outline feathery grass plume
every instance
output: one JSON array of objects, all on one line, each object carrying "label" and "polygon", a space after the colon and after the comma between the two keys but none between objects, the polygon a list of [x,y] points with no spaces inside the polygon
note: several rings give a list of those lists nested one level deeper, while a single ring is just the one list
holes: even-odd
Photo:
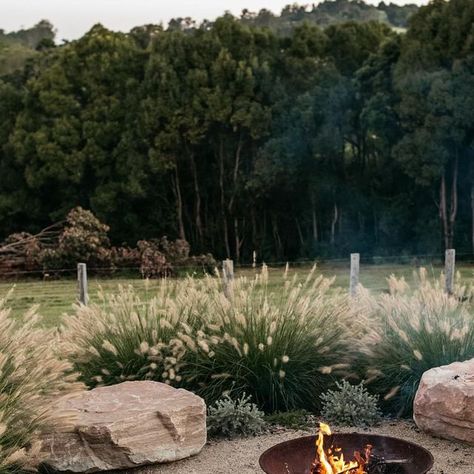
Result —
[{"label": "feathery grass plume", "polygon": [[[300,408],[315,409],[319,403],[319,394],[332,383],[332,375],[320,373],[320,366],[330,366],[344,361],[351,338],[356,335],[349,331],[349,304],[345,293],[331,288],[332,282],[313,272],[304,283],[286,279],[279,287],[267,285],[266,268],[263,276],[258,274],[254,280],[239,278],[234,281],[234,299],[231,305],[224,303],[217,293],[207,292],[211,301],[208,314],[203,320],[203,330],[208,336],[209,349],[215,354],[212,359],[203,350],[198,350],[188,359],[183,371],[183,380],[186,387],[195,390],[211,404],[226,392],[236,399],[244,393],[250,395],[260,408],[268,412]],[[226,377],[214,376],[222,373],[230,375]]]},{"label": "feathery grass plume", "polygon": [[[182,379],[175,376],[184,363],[185,354],[191,347],[195,349],[198,341],[195,337],[194,328],[199,326],[200,315],[209,313],[209,300],[206,290],[218,292],[218,283],[208,276],[202,280],[189,278],[177,281],[161,280],[155,296],[143,302],[131,287],[119,287],[119,293],[115,295],[106,295],[103,304],[75,307],[75,313],[65,320],[65,325],[61,328],[64,352],[81,375],[81,379],[90,387],[115,384],[127,380],[154,380],[176,384]],[[201,338],[201,346],[205,349],[207,342]],[[170,379],[170,368],[174,376]]]},{"label": "feathery grass plume", "polygon": [[411,415],[414,397],[423,373],[431,368],[474,357],[474,313],[472,301],[468,298],[460,298],[460,286],[456,296],[449,296],[444,290],[442,282],[429,280],[426,276],[426,271],[421,270],[417,278],[417,286],[413,289],[409,289],[404,281],[390,277],[390,294],[372,296],[366,293],[360,302],[364,307],[367,318],[359,322],[365,327],[366,334],[360,341],[358,358],[355,364],[362,368],[362,375],[369,389],[379,394],[386,401],[384,409],[399,415]]},{"label": "feathery grass plume", "polygon": [[262,408],[268,411],[304,408],[312,409],[318,405],[320,393],[328,388],[334,375],[320,373],[320,367],[332,367],[345,362],[350,342],[355,335],[351,325],[348,299],[345,293],[331,288],[332,280],[325,279],[313,271],[303,284],[296,278],[281,281],[281,288],[268,284],[268,270],[264,266],[262,273],[250,279],[240,277],[234,281],[234,297],[232,302],[223,296],[218,279],[210,277],[161,282],[154,298],[144,302],[129,288],[122,288],[118,295],[106,297],[105,304],[76,307],[76,314],[67,318],[63,330],[64,350],[88,386],[108,385],[131,379],[136,380],[150,379],[189,389],[203,396],[211,404],[227,392],[238,399],[245,391]]},{"label": "feathery grass plume", "polygon": [[[57,345],[56,333],[52,330],[42,330],[37,327],[39,320],[36,307],[30,309],[19,322],[10,318],[10,312],[7,308],[8,299],[1,299],[0,304],[0,473],[11,473],[22,470],[25,463],[38,455],[38,444],[35,440],[37,431],[46,425],[54,423],[54,413],[50,411],[52,397],[80,388],[82,385],[76,383],[76,378],[72,373],[70,363],[56,359],[53,351]],[[25,458],[27,450],[29,459]]]}]

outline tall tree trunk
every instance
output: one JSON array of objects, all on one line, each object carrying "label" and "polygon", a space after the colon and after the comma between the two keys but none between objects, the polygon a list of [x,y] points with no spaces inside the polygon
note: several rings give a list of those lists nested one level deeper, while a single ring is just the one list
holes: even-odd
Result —
[{"label": "tall tree trunk", "polygon": [[334,203],[333,216],[331,224],[331,234],[330,241],[331,245],[334,245],[335,243],[335,233],[336,225],[338,221],[338,208],[337,203]]},{"label": "tall tree trunk", "polygon": [[317,216],[315,208],[313,206],[312,213],[312,233],[313,241],[314,243],[318,242],[319,238],[318,233],[318,227]]},{"label": "tall tree trunk", "polygon": [[296,216],[295,219],[296,227],[298,234],[299,238],[301,247],[304,248],[305,244],[304,238],[300,224],[299,220]]},{"label": "tall tree trunk", "polygon": [[257,249],[257,221],[255,207],[256,206],[252,205],[251,210],[251,217],[252,247],[252,251],[258,250]]},{"label": "tall tree trunk", "polygon": [[224,239],[224,244],[227,258],[231,257],[230,250],[228,230],[226,211],[225,200],[224,173],[224,144],[222,136],[220,137],[219,154],[219,175],[220,197],[221,217],[223,229]]},{"label": "tall tree trunk", "polygon": [[235,245],[235,258],[237,262],[240,257],[240,247],[238,231],[238,219],[235,215],[234,207],[237,194],[237,185],[241,159],[241,153],[243,145],[242,134],[240,134],[236,152],[235,151],[234,167],[232,175],[232,193],[229,201],[228,208],[229,217],[231,218],[234,217]]},{"label": "tall tree trunk", "polygon": [[273,213],[271,217],[273,234],[277,256],[278,260],[279,259],[281,258],[283,253],[282,250],[282,244],[281,239],[279,234],[277,218]]},{"label": "tall tree trunk", "polygon": [[449,223],[448,248],[453,248],[454,244],[454,239],[455,223],[457,214],[458,204],[458,170],[459,166],[458,159],[458,154],[456,150],[456,157],[454,163],[454,168],[452,173],[451,194],[450,210],[449,219]]},{"label": "tall tree trunk", "polygon": [[186,240],[185,228],[183,218],[183,205],[181,189],[179,174],[178,165],[176,162],[174,170],[174,176],[172,176],[173,186],[175,196],[176,204],[177,221],[178,227],[179,238],[185,240]]},{"label": "tall tree trunk", "polygon": [[363,213],[360,211],[358,212],[358,216],[359,234],[362,235],[363,235],[365,231],[365,221]]},{"label": "tall tree trunk", "polygon": [[265,254],[267,242],[267,225],[268,217],[266,207],[264,203],[263,208],[263,223],[259,248],[257,249],[261,258],[265,258]]},{"label": "tall tree trunk", "polygon": [[242,136],[240,134],[239,140],[235,154],[234,166],[233,173],[233,186],[231,198],[229,202],[229,206],[228,207],[229,213],[232,213],[237,193],[237,187],[238,175],[240,167],[241,155],[243,144]]},{"label": "tall tree trunk", "polygon": [[451,177],[451,187],[449,213],[448,211],[446,181],[446,174],[444,171],[441,177],[440,188],[440,196],[439,211],[443,232],[443,238],[445,249],[453,248],[454,240],[454,231],[458,205],[458,192],[457,188],[458,176],[458,157],[456,153],[456,157],[453,166]]},{"label": "tall tree trunk", "polygon": [[192,151],[189,156],[190,156],[191,166],[193,177],[194,188],[195,200],[195,221],[197,236],[198,243],[202,248],[203,242],[203,232],[201,214],[201,199],[199,182],[198,178],[197,169],[194,153]]},{"label": "tall tree trunk", "polygon": [[471,227],[472,225],[471,229],[472,249],[473,255],[474,253],[474,181],[471,185],[471,220],[472,218]]},{"label": "tall tree trunk", "polygon": [[378,226],[377,213],[375,207],[373,210],[373,221],[374,237],[375,243],[378,244],[379,240],[379,230]]},{"label": "tall tree trunk", "polygon": [[447,220],[446,199],[446,180],[444,171],[441,177],[440,188],[439,214],[441,222],[442,228],[444,247],[446,250],[448,247],[448,229],[447,231],[448,224]]},{"label": "tall tree trunk", "polygon": [[235,245],[235,256],[236,262],[240,262],[240,252],[243,242],[243,236],[242,239],[240,238],[239,223],[237,218],[235,216],[234,221],[234,225]]},{"label": "tall tree trunk", "polygon": [[314,193],[311,193],[312,216],[312,232],[313,242],[315,243],[319,240],[318,231],[318,226],[316,209],[316,205]]}]

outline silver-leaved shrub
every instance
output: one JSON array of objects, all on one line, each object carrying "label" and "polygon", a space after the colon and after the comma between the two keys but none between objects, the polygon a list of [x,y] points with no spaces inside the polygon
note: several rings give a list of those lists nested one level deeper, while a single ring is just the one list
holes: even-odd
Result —
[{"label": "silver-leaved shrub", "polygon": [[381,411],[378,404],[378,397],[370,394],[363,384],[353,385],[344,380],[336,383],[337,390],[329,390],[320,396],[322,403],[321,415],[326,422],[341,425],[358,427],[363,426],[372,426],[380,422],[381,416]]},{"label": "silver-leaved shrub", "polygon": [[255,404],[251,402],[251,397],[244,394],[239,398],[234,400],[229,395],[225,395],[213,405],[208,408],[207,425],[208,431],[211,436],[221,436],[229,438],[254,435],[261,433],[265,426],[264,415]]}]

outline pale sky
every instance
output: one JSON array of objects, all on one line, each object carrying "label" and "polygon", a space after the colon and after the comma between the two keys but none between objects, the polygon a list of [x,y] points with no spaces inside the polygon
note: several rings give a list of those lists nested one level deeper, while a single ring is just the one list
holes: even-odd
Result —
[{"label": "pale sky", "polygon": [[[79,37],[91,28],[95,23],[101,23],[108,28],[114,30],[128,31],[135,26],[151,23],[162,23],[166,25],[171,18],[190,16],[197,20],[207,19],[211,20],[228,10],[238,16],[244,7],[255,12],[264,7],[278,13],[285,5],[294,3],[293,0],[144,0],[0,0],[0,28],[8,31],[17,30],[24,27],[30,27],[42,19],[48,19],[54,24],[58,31],[57,39],[74,39]],[[410,3],[425,4],[428,0],[386,0],[386,4],[391,2],[399,4]],[[313,3],[314,0],[297,2],[302,4]],[[366,0],[370,3],[378,4],[380,0]]]}]

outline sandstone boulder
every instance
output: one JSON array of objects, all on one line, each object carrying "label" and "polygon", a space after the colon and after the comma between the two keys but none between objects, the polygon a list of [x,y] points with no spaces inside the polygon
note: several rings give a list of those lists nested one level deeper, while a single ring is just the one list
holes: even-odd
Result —
[{"label": "sandstone boulder", "polygon": [[126,469],[149,464],[169,462],[179,460],[199,453],[206,442],[206,409],[204,401],[199,397],[183,389],[176,389],[162,383],[147,381],[127,382],[113,386],[97,388],[74,397],[63,397],[56,402],[54,408],[58,414],[73,415],[74,421],[42,435],[43,451],[47,459],[45,466],[57,471],[92,473],[105,470]]},{"label": "sandstone boulder", "polygon": [[464,362],[458,362],[429,370],[423,374],[414,403],[414,418],[417,425],[421,430],[439,437],[462,441],[474,445],[474,359]]}]

